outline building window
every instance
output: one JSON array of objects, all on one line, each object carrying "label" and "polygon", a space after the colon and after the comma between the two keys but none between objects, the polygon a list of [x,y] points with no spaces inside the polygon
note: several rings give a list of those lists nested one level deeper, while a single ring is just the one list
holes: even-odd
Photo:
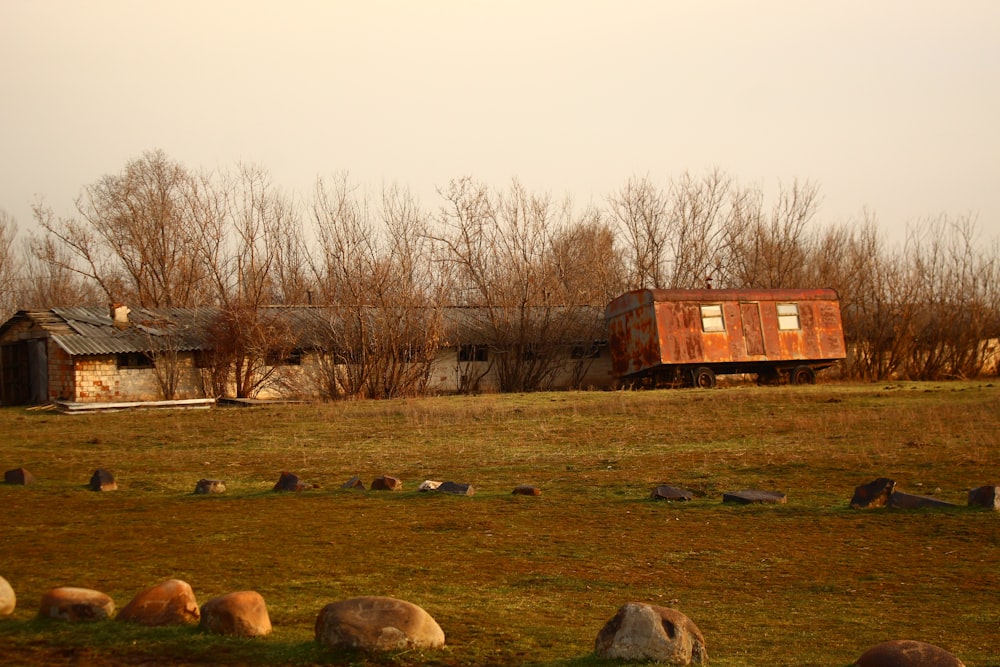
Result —
[{"label": "building window", "polygon": [[725,330],[722,307],[719,303],[715,305],[701,305],[701,314],[703,329],[704,332],[724,332]]},{"label": "building window", "polygon": [[279,351],[272,351],[267,354],[265,360],[265,364],[272,367],[279,366],[298,366],[302,364],[302,350],[294,350],[284,354]]},{"label": "building window", "polygon": [[796,330],[800,329],[799,311],[797,303],[777,303],[778,330]]},{"label": "building window", "polygon": [[120,369],[146,369],[154,367],[153,359],[147,354],[139,352],[128,352],[126,353],[119,353],[116,355],[117,367]]},{"label": "building window", "polygon": [[460,345],[458,352],[458,358],[460,362],[486,362],[488,359],[488,348],[484,345]]}]

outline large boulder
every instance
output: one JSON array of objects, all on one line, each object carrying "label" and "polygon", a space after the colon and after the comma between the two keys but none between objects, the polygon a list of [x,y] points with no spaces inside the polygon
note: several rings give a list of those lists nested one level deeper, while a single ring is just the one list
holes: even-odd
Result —
[{"label": "large boulder", "polygon": [[282,491],[297,492],[314,488],[314,485],[303,481],[298,475],[286,471],[282,471],[272,490],[275,491]]},{"label": "large boulder", "polygon": [[137,594],[118,614],[117,620],[151,626],[179,625],[197,623],[200,616],[199,609],[195,595],[190,585],[182,580],[170,579]]},{"label": "large boulder", "polygon": [[263,597],[255,591],[238,591],[210,599],[201,608],[200,628],[212,633],[245,637],[262,637],[271,634],[272,627]]},{"label": "large boulder", "polygon": [[63,620],[73,622],[105,620],[113,614],[115,607],[113,600],[106,594],[91,589],[75,587],[57,587],[44,594],[41,601],[39,613],[39,617]]},{"label": "large boulder", "polygon": [[969,490],[968,497],[967,506],[978,506],[1000,511],[1000,486],[982,486]]},{"label": "large boulder", "polygon": [[221,480],[201,478],[196,484],[194,491],[195,494],[219,494],[224,493],[227,489],[225,482]]},{"label": "large boulder", "polygon": [[674,665],[708,664],[708,657],[703,635],[694,623],[682,613],[670,608],[640,603],[627,603],[620,608],[616,614],[600,631],[595,641],[595,652],[601,659],[632,660],[649,660]]},{"label": "large boulder", "polygon": [[445,493],[449,494],[471,496],[475,494],[475,488],[468,484],[446,481],[437,487],[436,491],[440,493]]},{"label": "large boulder", "polygon": [[855,491],[850,503],[850,507],[857,509],[868,509],[887,506],[896,484],[894,480],[882,477],[874,480],[866,484],[856,487]]},{"label": "large boulder", "polygon": [[16,468],[16,469],[5,471],[4,476],[4,480],[5,484],[18,485],[26,485],[35,483],[35,478],[29,471],[23,468]]},{"label": "large boulder", "polygon": [[102,468],[98,468],[94,472],[89,482],[89,488],[94,491],[104,492],[117,490],[118,486],[114,475],[109,471]]},{"label": "large boulder", "polygon": [[909,640],[894,640],[881,643],[865,651],[854,664],[857,667],[965,667],[963,663],[956,657],[942,648],[924,642]]},{"label": "large boulder", "polygon": [[320,612],[315,625],[316,641],[331,648],[385,651],[419,648],[436,648],[445,645],[445,635],[436,621],[422,608],[409,602],[389,597],[365,596],[340,601],[329,604]]},{"label": "large boulder", "polygon": [[6,579],[0,576],[0,617],[11,615],[15,609],[16,605],[16,596],[12,587]]},{"label": "large boulder", "polygon": [[402,489],[402,481],[395,477],[383,475],[374,479],[370,486],[370,490],[380,490],[397,491]]}]

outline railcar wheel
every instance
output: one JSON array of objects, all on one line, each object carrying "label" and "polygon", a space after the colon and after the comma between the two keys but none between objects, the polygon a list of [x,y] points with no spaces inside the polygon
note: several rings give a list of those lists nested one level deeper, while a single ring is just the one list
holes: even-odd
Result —
[{"label": "railcar wheel", "polygon": [[696,388],[712,388],[716,386],[716,377],[714,372],[708,367],[697,367],[692,372],[692,386]]},{"label": "railcar wheel", "polygon": [[795,385],[815,384],[815,372],[810,366],[799,366],[792,370],[790,377],[791,383]]}]

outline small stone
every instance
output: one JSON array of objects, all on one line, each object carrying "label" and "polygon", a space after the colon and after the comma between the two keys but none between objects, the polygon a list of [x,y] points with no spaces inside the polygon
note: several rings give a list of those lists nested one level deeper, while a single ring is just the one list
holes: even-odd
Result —
[{"label": "small stone", "polygon": [[117,621],[131,622],[146,626],[158,626],[192,624],[198,622],[200,614],[195,595],[190,585],[182,580],[171,579],[138,593],[118,614]]},{"label": "small stone", "polygon": [[964,667],[964,663],[947,651],[934,645],[918,641],[908,640],[891,640],[879,644],[865,651],[854,664],[857,667]]},{"label": "small stone", "polygon": [[104,492],[117,490],[118,486],[114,476],[110,471],[98,467],[94,472],[89,483],[89,488],[94,491]]},{"label": "small stone", "polygon": [[200,479],[196,484],[194,492],[196,494],[217,494],[224,493],[227,489],[225,482],[220,480],[208,479]]},{"label": "small stone", "polygon": [[475,494],[475,489],[471,485],[456,483],[450,481],[446,481],[437,488],[437,492],[459,495],[471,496]]},{"label": "small stone", "polygon": [[857,509],[869,509],[887,506],[896,484],[894,480],[888,478],[880,477],[867,484],[856,487],[855,491],[850,503],[850,507]]},{"label": "small stone", "polygon": [[39,617],[57,619],[72,622],[80,622],[106,620],[113,614],[115,607],[113,600],[105,594],[95,590],[75,587],[61,587],[52,589],[43,595],[40,606]]},{"label": "small stone", "polygon": [[246,637],[262,637],[271,634],[272,627],[263,597],[255,591],[238,591],[210,599],[201,608],[200,627],[210,633]]},{"label": "small stone", "polygon": [[4,578],[0,576],[0,617],[11,615],[15,609],[16,605],[16,597],[15,592],[9,582]]},{"label": "small stone", "polygon": [[655,500],[680,501],[690,501],[693,497],[693,492],[669,485],[660,485],[653,489],[651,493],[651,499]]},{"label": "small stone", "polygon": [[363,482],[358,476],[354,476],[349,480],[340,486],[343,489],[349,489],[366,490]]},{"label": "small stone", "polygon": [[685,615],[673,609],[641,603],[629,603],[620,607],[617,613],[600,631],[595,641],[595,652],[601,659],[628,660],[649,660],[672,665],[708,664],[708,657],[703,635],[696,625]]},{"label": "small stone", "polygon": [[299,478],[296,474],[287,471],[283,471],[273,488],[273,491],[280,491],[297,492],[314,488],[313,484],[306,483]]},{"label": "small stone", "polygon": [[513,495],[540,496],[542,492],[538,487],[527,485],[518,485],[513,489],[512,494]]},{"label": "small stone", "polygon": [[35,483],[35,478],[29,471],[23,468],[18,468],[4,472],[4,481],[6,484],[17,485],[26,485]]},{"label": "small stone", "polygon": [[439,481],[430,480],[426,480],[422,482],[418,488],[419,493],[420,492],[436,491],[443,483]]},{"label": "small stone", "polygon": [[316,640],[327,647],[338,649],[356,649],[372,651],[388,651],[417,648],[436,648],[445,645],[445,635],[436,621],[421,607],[406,601],[387,597],[365,596],[332,603],[323,608],[316,620],[315,629]]},{"label": "small stone", "polygon": [[786,494],[774,491],[754,490],[747,490],[725,493],[724,492],[723,499],[724,504],[730,502],[744,504],[784,504],[788,501]]},{"label": "small stone", "polygon": [[898,492],[894,492],[890,497],[889,502],[889,507],[900,509],[914,509],[936,507],[956,507],[953,503],[948,502],[928,496],[923,496]]},{"label": "small stone", "polygon": [[979,506],[988,508],[994,510],[1000,511],[1000,487],[996,486],[983,486],[969,490],[967,506]]},{"label": "small stone", "polygon": [[397,478],[390,476],[384,475],[375,478],[370,486],[371,490],[383,490],[396,491],[402,489],[402,482]]}]

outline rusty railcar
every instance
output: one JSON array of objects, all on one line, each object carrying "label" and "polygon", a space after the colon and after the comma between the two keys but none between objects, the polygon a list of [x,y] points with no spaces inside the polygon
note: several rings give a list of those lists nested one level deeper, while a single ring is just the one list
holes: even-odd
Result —
[{"label": "rusty railcar", "polygon": [[717,374],[755,374],[761,382],[772,383],[785,379],[794,384],[814,383],[816,372],[834,365],[846,355],[838,295],[833,289],[711,289],[677,290],[643,289],[626,293],[613,300],[606,308],[609,344],[614,375],[623,380],[661,385],[714,386]]}]

